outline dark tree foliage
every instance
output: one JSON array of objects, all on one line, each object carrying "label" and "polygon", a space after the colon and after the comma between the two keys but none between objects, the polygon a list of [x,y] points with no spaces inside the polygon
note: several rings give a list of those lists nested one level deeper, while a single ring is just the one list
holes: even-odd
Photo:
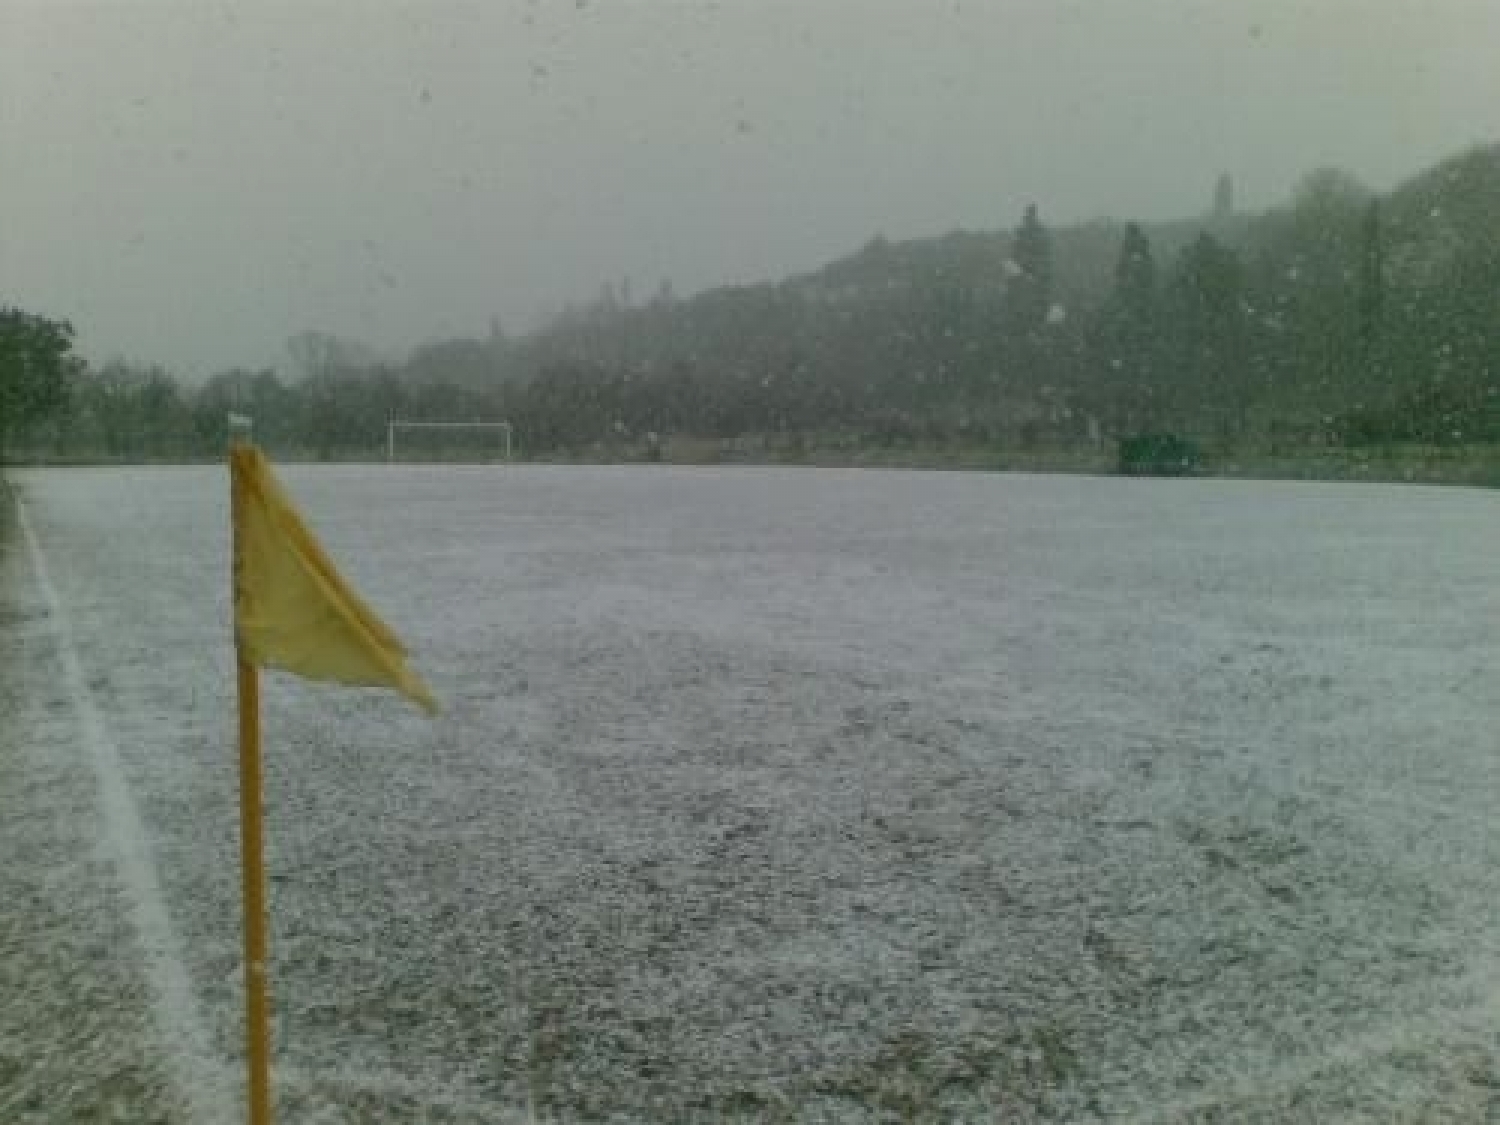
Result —
[{"label": "dark tree foliage", "polygon": [[1103,411],[1118,430],[1127,431],[1155,421],[1155,392],[1163,376],[1160,309],[1156,266],[1150,243],[1140,226],[1131,222],[1125,229],[1115,270],[1114,290],[1104,314],[1094,353],[1107,381],[1107,390],[1101,397]]},{"label": "dark tree foliage", "polygon": [[1178,410],[1218,409],[1221,420],[1235,425],[1237,411],[1242,407],[1241,394],[1247,350],[1243,271],[1237,255],[1205,231],[1182,253],[1173,278],[1171,315],[1174,333],[1175,391]]},{"label": "dark tree foliage", "polygon": [[1375,362],[1385,306],[1385,272],[1380,207],[1378,199],[1371,199],[1366,208],[1361,235],[1358,285],[1358,327],[1362,358],[1366,365]]},{"label": "dark tree foliage", "polygon": [[1040,220],[1036,204],[1029,204],[1022,221],[1014,236],[1011,249],[1012,276],[1007,289],[1007,306],[1010,311],[1009,325],[1013,332],[1035,333],[1045,321],[1052,303],[1053,281],[1053,256],[1051,236]]},{"label": "dark tree foliage", "polygon": [[1154,318],[1155,310],[1157,275],[1156,266],[1149,240],[1138,224],[1130,223],[1125,228],[1115,272],[1115,299],[1119,311],[1136,321],[1148,323]]},{"label": "dark tree foliage", "polygon": [[1212,214],[1215,222],[1222,222],[1226,220],[1234,213],[1234,195],[1232,178],[1226,173],[1222,173],[1216,183],[1214,194]]},{"label": "dark tree foliage", "polygon": [[1434,381],[1409,392],[1388,407],[1354,409],[1339,416],[1334,423],[1335,434],[1344,445],[1359,447],[1411,442],[1434,446],[1448,446],[1479,442],[1500,442],[1500,389],[1475,383],[1452,383]]},{"label": "dark tree foliage", "polygon": [[61,408],[67,400],[67,380],[74,363],[71,353],[74,333],[69,323],[29,313],[13,307],[0,307],[0,450],[9,435],[18,427],[32,423]]}]

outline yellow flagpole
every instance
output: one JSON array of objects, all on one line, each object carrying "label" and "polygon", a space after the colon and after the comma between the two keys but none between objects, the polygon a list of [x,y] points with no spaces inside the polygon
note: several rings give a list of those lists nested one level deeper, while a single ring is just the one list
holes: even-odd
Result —
[{"label": "yellow flagpole", "polygon": [[[270,1083],[270,1042],[268,990],[267,986],[268,952],[263,836],[262,777],[258,667],[249,661],[236,638],[240,791],[245,1012],[248,1125],[271,1125],[273,1118]],[[243,496],[231,469],[231,503],[232,557],[235,570],[239,570]],[[231,440],[241,436],[234,431],[249,428],[249,420],[230,415]]]},{"label": "yellow flagpole", "polygon": [[258,668],[237,654],[240,754],[240,793],[244,938],[244,978],[246,1013],[248,1125],[271,1125],[269,1005],[267,983],[268,950],[263,849],[262,777],[260,741]]}]

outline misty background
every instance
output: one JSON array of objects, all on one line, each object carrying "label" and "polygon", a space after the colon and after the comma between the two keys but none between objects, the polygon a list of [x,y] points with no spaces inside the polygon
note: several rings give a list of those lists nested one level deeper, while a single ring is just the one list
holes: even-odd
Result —
[{"label": "misty background", "polygon": [[1054,225],[1105,217],[1156,222],[1202,214],[1220,172],[1232,174],[1237,208],[1256,210],[1286,197],[1309,169],[1335,165],[1378,191],[1497,132],[1499,8],[1484,2],[1183,3],[766,3],[550,2],[378,4],[56,3],[0,2],[0,215],[0,292],[7,302],[73,321],[84,357],[158,364],[190,383],[231,367],[291,366],[285,342],[308,328],[362,343],[393,362],[427,340],[531,331],[608,284],[642,299],[668,281],[676,295],[811,270],[870,241],[1011,228],[1032,200]]}]

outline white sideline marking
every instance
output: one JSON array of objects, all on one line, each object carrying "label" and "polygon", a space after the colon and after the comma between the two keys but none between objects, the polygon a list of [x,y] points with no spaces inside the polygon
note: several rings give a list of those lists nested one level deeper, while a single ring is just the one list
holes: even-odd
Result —
[{"label": "white sideline marking", "polygon": [[66,685],[74,703],[83,741],[89,753],[98,786],[106,839],[117,864],[144,959],[155,1020],[167,1057],[169,1074],[195,1125],[231,1125],[237,1118],[226,1089],[225,1069],[210,1051],[210,1042],[185,965],[181,941],[172,925],[146,835],[127,784],[118,751],[92,702],[76,650],[71,627],[51,578],[42,548],[29,522],[24,503],[16,497],[17,516],[52,625]]}]

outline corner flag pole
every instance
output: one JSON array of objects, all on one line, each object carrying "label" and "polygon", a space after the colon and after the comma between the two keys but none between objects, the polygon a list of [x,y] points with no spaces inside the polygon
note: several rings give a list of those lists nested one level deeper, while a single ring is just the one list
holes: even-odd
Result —
[{"label": "corner flag pole", "polygon": [[262,775],[259,704],[259,668],[267,664],[309,679],[396,690],[433,715],[439,707],[429,688],[407,665],[404,644],[343,579],[277,480],[262,452],[247,440],[250,420],[231,414],[229,461],[231,492],[234,635],[237,667],[246,1019],[248,1121],[252,1125],[271,1125],[267,918],[263,852]]},{"label": "corner flag pole", "polygon": [[244,978],[246,1013],[248,1125],[271,1125],[269,1001],[267,987],[267,965],[268,959],[263,848],[262,775],[260,738],[258,669],[237,648],[240,770],[240,809],[242,852],[242,891],[244,930]]},{"label": "corner flag pole", "polygon": [[[268,953],[263,834],[263,781],[260,732],[259,669],[248,657],[236,636],[240,796],[241,855],[245,1002],[246,1006],[247,1100],[249,1125],[271,1125],[269,1000],[267,985]],[[231,489],[232,556],[235,568],[239,566],[243,517],[240,489]],[[250,419],[231,413],[229,420],[231,444],[249,438]]]}]

